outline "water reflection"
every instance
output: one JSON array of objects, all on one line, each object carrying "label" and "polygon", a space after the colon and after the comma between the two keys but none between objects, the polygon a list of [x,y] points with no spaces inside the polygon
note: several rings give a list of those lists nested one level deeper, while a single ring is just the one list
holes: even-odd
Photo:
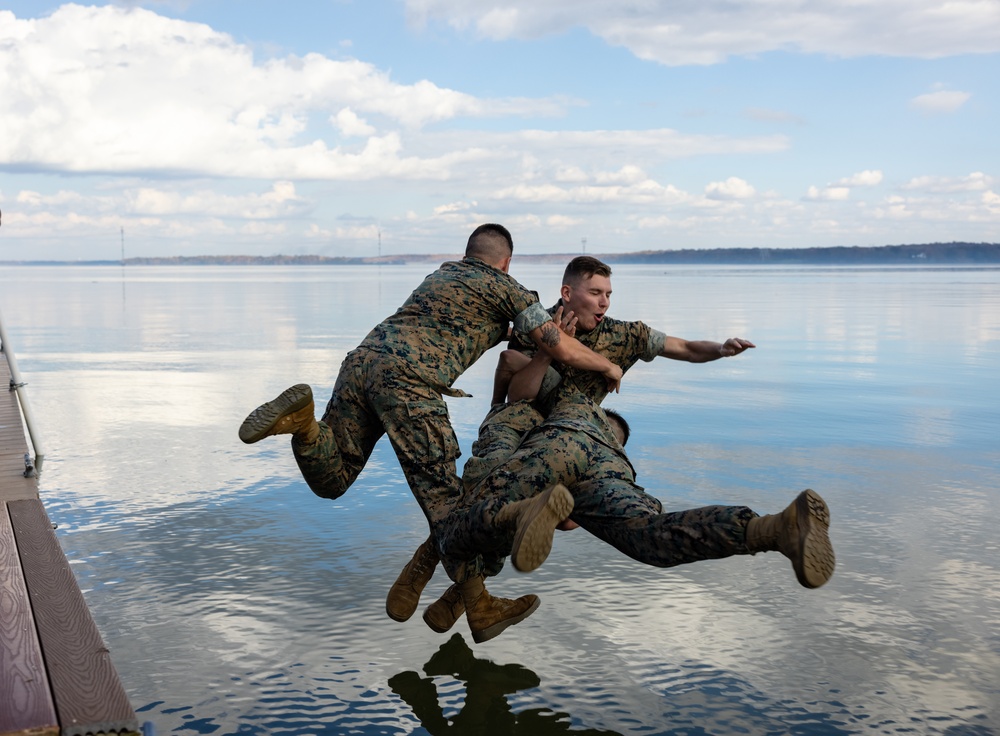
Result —
[{"label": "water reflection", "polygon": [[[687,269],[616,267],[614,314],[690,338],[745,334],[760,346],[746,359],[695,367],[664,360],[637,364],[611,402],[633,422],[632,456],[642,482],[671,509],[739,502],[767,512],[783,507],[791,490],[815,486],[832,506],[839,571],[820,592],[800,589],[784,559],[741,557],[661,572],[637,564],[584,533],[564,535],[547,563],[532,575],[497,579],[497,595],[541,594],[542,609],[504,635],[473,649],[428,631],[418,616],[402,625],[385,618],[384,593],[427,529],[389,447],[381,445],[356,487],[335,504],[315,498],[304,486],[285,443],[240,444],[234,430],[249,409],[293,380],[307,380],[328,397],[343,353],[399,303],[427,269],[126,269],[127,309],[122,310],[121,269],[0,268],[0,295],[50,452],[41,487],[46,506],[134,704],[159,733],[368,734],[468,733],[481,719],[543,734],[598,728],[631,734],[896,734],[984,734],[1000,732],[1000,546],[995,520],[1000,498],[1000,408],[995,384],[1000,366],[1000,270],[933,270]],[[460,379],[474,398],[448,402],[465,453],[484,414],[495,357],[488,356]],[[522,281],[553,296],[561,267],[522,269]]]},{"label": "water reflection", "polygon": [[[433,736],[477,736],[493,734],[500,736],[556,736],[560,734],[617,734],[612,731],[573,727],[568,715],[543,708],[526,709],[515,713],[507,697],[523,690],[537,688],[541,682],[537,674],[520,664],[499,665],[489,659],[477,657],[460,634],[455,634],[436,651],[422,668],[427,678],[414,671],[404,671],[388,680],[389,687],[410,707],[422,726]],[[464,683],[464,694],[454,692],[453,683],[440,678],[454,678]],[[463,702],[456,706],[454,701],[463,697]]]}]

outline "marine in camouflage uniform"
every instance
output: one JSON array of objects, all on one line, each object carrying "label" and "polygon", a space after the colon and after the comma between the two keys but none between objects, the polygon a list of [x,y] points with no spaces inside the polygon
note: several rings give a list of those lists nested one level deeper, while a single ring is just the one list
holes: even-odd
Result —
[{"label": "marine in camouflage uniform", "polygon": [[[474,564],[488,576],[498,574],[511,543],[510,527],[497,522],[498,511],[511,501],[535,494],[556,481],[568,485],[576,503],[571,519],[634,559],[662,567],[756,551],[779,550],[791,559],[800,582],[808,588],[823,584],[832,572],[834,559],[826,532],[829,516],[824,501],[812,491],[803,492],[783,513],[762,518],[745,506],[713,506],[664,515],[660,503],[635,483],[634,471],[597,405],[609,392],[587,372],[559,365],[547,369],[535,405],[526,401],[493,405],[463,472],[466,488],[480,499],[449,541],[459,553],[481,552]],[[702,363],[739,354],[754,344],[737,337],[723,343],[684,340],[668,336],[641,322],[616,321],[605,316],[610,300],[610,268],[593,258],[574,258],[564,276],[563,299],[548,311],[555,317],[561,308],[583,317],[575,331],[577,339],[627,370],[637,362],[662,357]],[[451,588],[425,611],[424,619],[434,631],[446,632],[461,609]],[[517,333],[510,346],[530,355],[535,352]],[[753,519],[759,519],[751,547],[747,543],[748,530]],[[493,400],[501,400],[507,387],[499,383]],[[548,422],[537,408],[550,413]],[[498,366],[498,378],[505,372]]]},{"label": "marine in camouflage uniform", "polygon": [[[577,340],[627,371],[640,360],[648,362],[657,357],[695,363],[703,363],[737,355],[755,346],[743,338],[730,338],[723,343],[706,340],[687,340],[667,335],[650,327],[642,321],[621,321],[607,316],[612,293],[610,266],[591,256],[579,256],[571,260],[564,272],[559,302],[548,311],[554,315],[562,308],[576,316],[575,336]],[[609,392],[592,374],[555,362],[547,371],[536,395],[542,412],[546,414],[562,396],[574,392],[583,394],[599,405]],[[516,330],[509,347],[532,357],[537,351],[528,337]]]},{"label": "marine in camouflage uniform", "polygon": [[383,434],[388,436],[408,483],[433,531],[462,495],[455,460],[461,455],[443,396],[466,396],[451,385],[460,374],[504,337],[512,319],[519,330],[529,332],[550,320],[532,294],[508,275],[478,259],[468,257],[459,262],[447,262],[426,278],[396,313],[374,328],[359,346],[346,356],[320,425],[319,441],[309,444],[293,438],[292,446],[298,466],[311,489],[321,497],[338,499],[357,478]]},{"label": "marine in camouflage uniform", "polygon": [[[745,541],[746,524],[758,515],[746,506],[711,506],[664,514],[661,503],[635,482],[635,473],[602,408],[581,394],[567,394],[541,423],[522,439],[514,452],[501,461],[515,432],[485,432],[486,444],[479,447],[484,461],[466,481],[475,481],[481,469],[489,470],[468,494],[463,524],[452,526],[446,545],[452,554],[478,560],[474,563],[483,567],[479,554],[484,555],[487,575],[495,570],[496,557],[510,554],[514,531],[509,526],[493,523],[504,505],[528,498],[557,483],[565,485],[574,498],[571,520],[633,559],[659,567],[670,567],[696,561],[750,553]],[[494,410],[486,423],[506,427],[532,421],[530,405],[522,401]]]}]

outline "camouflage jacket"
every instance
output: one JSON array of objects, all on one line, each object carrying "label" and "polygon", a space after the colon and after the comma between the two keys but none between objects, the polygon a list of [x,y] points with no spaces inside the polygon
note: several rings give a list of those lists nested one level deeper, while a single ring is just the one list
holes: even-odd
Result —
[{"label": "camouflage jacket", "polygon": [[[609,359],[625,372],[640,360],[650,362],[661,353],[666,335],[640,321],[623,321],[606,317],[590,332],[576,332],[576,339],[595,352]],[[547,414],[556,403],[572,393],[580,393],[597,403],[601,403],[608,393],[605,377],[598,373],[569,367],[554,362],[547,372],[538,395],[538,406]],[[516,329],[509,346],[528,355],[532,355],[538,350],[529,337]],[[547,312],[553,316],[561,304],[561,300]]]},{"label": "camouflage jacket", "polygon": [[448,262],[426,277],[397,311],[374,328],[361,343],[362,347],[401,358],[413,372],[441,393],[451,395],[466,395],[451,388],[453,382],[488,350],[505,337],[512,321],[516,330],[526,335],[549,320],[550,316],[538,302],[537,294],[528,290],[507,274],[476,258],[467,257],[458,262]]}]

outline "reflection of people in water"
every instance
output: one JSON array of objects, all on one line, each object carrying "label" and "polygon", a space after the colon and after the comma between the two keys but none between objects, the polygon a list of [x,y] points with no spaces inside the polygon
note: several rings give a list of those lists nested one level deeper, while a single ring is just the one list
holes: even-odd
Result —
[{"label": "reflection of people in water", "polygon": [[[488,659],[477,658],[460,634],[455,634],[435,652],[424,666],[425,678],[415,671],[405,671],[388,680],[389,686],[412,710],[424,729],[433,736],[458,736],[465,734],[506,736],[511,735],[556,736],[563,734],[578,736],[616,736],[616,732],[593,729],[572,729],[567,715],[543,709],[534,709],[513,713],[506,695],[540,686],[540,680],[534,672],[518,664],[499,665]],[[434,676],[450,676],[465,682],[465,702],[460,711],[452,718],[445,717],[434,680]]]}]

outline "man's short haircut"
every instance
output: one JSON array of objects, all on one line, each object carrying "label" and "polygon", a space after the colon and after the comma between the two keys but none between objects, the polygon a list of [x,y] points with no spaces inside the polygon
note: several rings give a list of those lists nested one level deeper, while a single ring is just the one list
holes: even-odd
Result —
[{"label": "man's short haircut", "polygon": [[607,416],[609,421],[613,423],[616,422],[619,424],[623,438],[622,443],[622,447],[626,444],[630,436],[630,429],[629,425],[622,415],[613,409],[604,409],[605,413]]},{"label": "man's short haircut", "polygon": [[512,255],[513,245],[511,234],[506,228],[501,225],[493,223],[487,223],[476,228],[469,237],[465,255],[479,258],[491,264],[495,264]]},{"label": "man's short haircut", "polygon": [[610,277],[612,272],[610,267],[598,259],[591,256],[577,256],[570,261],[564,272],[562,283],[574,286],[595,275],[606,277]]}]

